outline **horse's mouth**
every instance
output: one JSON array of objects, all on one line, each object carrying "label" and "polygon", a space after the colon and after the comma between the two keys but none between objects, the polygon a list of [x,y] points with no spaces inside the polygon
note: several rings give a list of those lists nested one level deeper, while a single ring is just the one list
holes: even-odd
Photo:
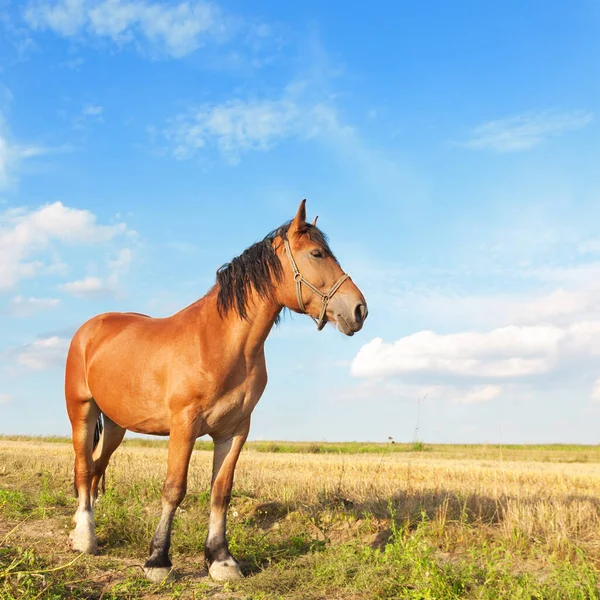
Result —
[{"label": "horse's mouth", "polygon": [[338,314],[336,317],[337,326],[338,330],[344,334],[349,337],[353,336],[355,332],[348,324],[342,315]]}]

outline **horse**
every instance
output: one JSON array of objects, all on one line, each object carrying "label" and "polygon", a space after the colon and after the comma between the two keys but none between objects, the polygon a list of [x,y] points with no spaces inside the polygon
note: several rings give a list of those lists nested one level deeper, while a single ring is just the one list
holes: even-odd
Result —
[{"label": "horse", "polygon": [[211,578],[217,582],[242,578],[241,568],[230,552],[226,536],[226,518],[237,460],[249,433],[251,414],[267,384],[264,342],[284,309],[311,316],[320,331],[329,322],[348,337],[361,330],[368,313],[365,297],[341,267],[316,221],[308,224],[304,199],[293,218],[217,270],[215,285],[205,296],[168,318],[154,318],[137,313],[110,312],[98,315],[85,322],[72,338],[66,360],[65,395],[75,455],[74,480],[78,504],[70,537],[73,550],[96,555],[98,548],[94,527],[94,506],[110,457],[121,443],[127,430],[139,433],[169,436],[167,473],[162,490],[162,513],[143,569],[148,579],[155,582],[164,580],[173,568],[169,555],[173,517],[186,492],[189,463],[196,439],[208,433],[214,441],[208,536],[205,545],[205,561]]}]

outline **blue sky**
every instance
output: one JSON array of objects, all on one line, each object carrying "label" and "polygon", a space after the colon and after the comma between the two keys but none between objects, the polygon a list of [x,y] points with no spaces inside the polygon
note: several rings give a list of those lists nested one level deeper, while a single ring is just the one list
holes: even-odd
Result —
[{"label": "blue sky", "polygon": [[66,434],[70,431],[62,394],[64,357],[71,334],[89,317],[108,310],[131,310],[165,317],[202,296],[213,285],[215,269],[291,216],[304,196],[339,258],[369,301],[369,318],[361,334],[346,339],[330,327],[319,334],[308,317],[288,317],[266,342],[270,383],[253,416],[252,439],[412,440],[421,398],[419,438],[431,442],[599,442],[600,397],[600,3],[596,0],[565,2],[389,2],[371,6],[350,2],[190,2],[143,0],[79,0],[0,2],[0,433]]}]

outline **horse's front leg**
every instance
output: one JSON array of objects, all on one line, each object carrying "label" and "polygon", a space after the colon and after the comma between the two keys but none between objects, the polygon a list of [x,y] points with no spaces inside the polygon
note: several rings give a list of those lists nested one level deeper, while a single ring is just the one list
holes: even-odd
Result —
[{"label": "horse's front leg", "polygon": [[218,581],[239,579],[243,577],[240,567],[229,551],[226,535],[226,513],[230,502],[235,468],[239,455],[248,435],[250,420],[249,416],[239,425],[234,434],[223,438],[214,436],[215,445],[214,450],[212,484],[211,489],[211,508],[208,534],[205,546],[205,557],[211,578]]},{"label": "horse's front leg", "polygon": [[144,571],[148,579],[155,582],[161,581],[169,574],[172,564],[169,557],[169,552],[173,519],[177,508],[186,494],[188,470],[190,458],[197,436],[197,432],[194,424],[185,419],[180,419],[171,423],[170,437],[168,451],[168,462],[167,473],[162,493],[162,511],[161,518],[151,543],[150,550],[150,556],[144,566]]}]

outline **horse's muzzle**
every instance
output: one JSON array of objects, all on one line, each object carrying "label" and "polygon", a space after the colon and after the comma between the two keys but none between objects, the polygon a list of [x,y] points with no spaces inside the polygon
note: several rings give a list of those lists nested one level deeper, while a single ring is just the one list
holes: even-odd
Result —
[{"label": "horse's muzzle", "polygon": [[368,315],[368,309],[365,302],[360,302],[355,305],[354,310],[346,312],[347,311],[341,311],[336,314],[336,319],[338,330],[348,336],[352,336],[355,333],[361,330],[364,323]]}]

